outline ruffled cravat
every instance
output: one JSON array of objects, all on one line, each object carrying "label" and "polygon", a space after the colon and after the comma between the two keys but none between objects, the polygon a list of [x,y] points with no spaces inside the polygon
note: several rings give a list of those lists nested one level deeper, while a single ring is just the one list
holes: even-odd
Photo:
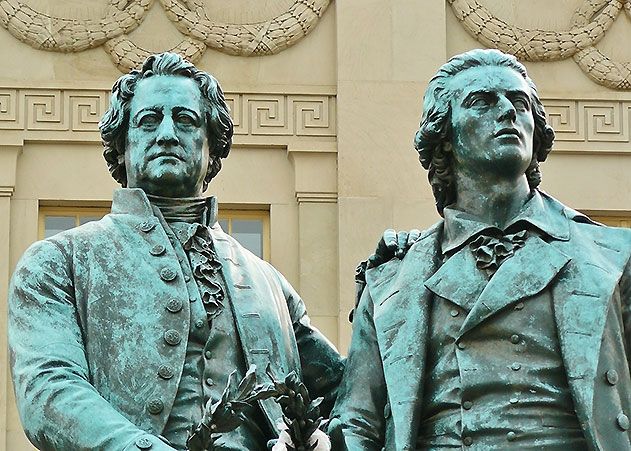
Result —
[{"label": "ruffled cravat", "polygon": [[221,264],[213,248],[212,238],[208,228],[213,216],[210,198],[170,198],[148,195],[149,201],[159,209],[188,256],[192,271],[204,305],[209,322],[222,312],[225,295],[221,282]]},{"label": "ruffled cravat", "polygon": [[516,250],[524,246],[527,236],[527,231],[523,230],[513,234],[500,236],[491,236],[481,235],[471,242],[469,246],[476,260],[476,266],[490,277],[494,274],[504,261],[513,256]]}]

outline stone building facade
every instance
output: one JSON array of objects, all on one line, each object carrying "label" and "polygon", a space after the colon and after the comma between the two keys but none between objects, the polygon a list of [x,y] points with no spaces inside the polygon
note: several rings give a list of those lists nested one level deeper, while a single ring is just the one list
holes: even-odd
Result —
[{"label": "stone building facade", "polygon": [[289,279],[306,301],[313,320],[343,351],[348,347],[351,329],[346,317],[354,302],[354,269],[357,262],[371,253],[384,228],[425,228],[437,220],[433,197],[411,143],[421,115],[421,96],[430,77],[449,56],[477,47],[495,47],[516,54],[526,65],[539,90],[557,135],[556,146],[543,168],[543,188],[567,204],[615,225],[628,226],[631,218],[631,46],[619,44],[631,41],[631,0],[565,0],[556,2],[503,0],[101,0],[0,0],[0,224],[0,450],[20,451],[32,449],[22,432],[11,389],[6,341],[6,305],[8,281],[18,258],[33,241],[107,212],[115,184],[104,165],[97,123],[108,104],[108,92],[115,79],[151,52],[175,49],[221,80],[235,121],[234,147],[219,176],[211,184],[208,193],[218,196],[224,225],[253,246]]}]

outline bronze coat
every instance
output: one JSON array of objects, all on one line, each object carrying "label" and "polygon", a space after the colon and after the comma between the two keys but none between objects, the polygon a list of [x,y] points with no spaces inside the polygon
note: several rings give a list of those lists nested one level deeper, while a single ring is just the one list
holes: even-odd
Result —
[{"label": "bronze coat", "polygon": [[[590,449],[613,451],[631,450],[631,437],[628,422],[631,411],[631,381],[629,369],[631,355],[631,231],[595,225],[578,213],[547,197],[545,202],[565,218],[567,236],[549,243],[539,240],[535,252],[519,252],[500,267],[467,318],[464,329],[475,326],[503,307],[548,289],[552,291],[555,317],[563,360],[577,415]],[[429,301],[433,291],[448,299],[450,294],[441,292],[440,264],[442,228],[442,221],[423,233],[402,260],[395,259],[366,272],[367,285],[354,317],[353,335],[344,377],[335,408],[331,431],[337,449],[358,450],[415,450],[423,396],[426,345],[428,338]],[[612,385],[611,374],[617,375],[618,380]],[[526,277],[519,276],[528,267]]]},{"label": "bronze coat", "polygon": [[[136,448],[137,439],[152,440],[154,449],[170,449],[147,434],[159,435],[165,425],[175,397],[183,365],[190,322],[190,307],[183,273],[160,218],[155,217],[143,192],[123,189],[115,192],[112,213],[102,219],[33,244],[22,257],[13,276],[9,300],[9,344],[14,385],[21,420],[29,439],[41,449],[72,450],[96,449],[117,451]],[[333,399],[342,369],[340,357],[330,343],[310,324],[303,302],[285,279],[272,266],[253,255],[215,225],[212,230],[239,336],[239,341],[248,364],[256,364],[262,382],[267,363],[278,378],[293,370],[300,373],[313,395]],[[269,399],[261,404],[270,424],[282,417],[278,405]],[[171,299],[182,300],[182,310],[173,313],[165,307]],[[173,368],[174,376],[168,379],[157,376],[161,365]],[[147,412],[149,401],[157,401],[164,406],[157,415]],[[171,343],[176,335],[182,339],[178,345],[169,344],[164,337],[168,330]],[[156,246],[163,246],[167,250],[156,256]]]}]

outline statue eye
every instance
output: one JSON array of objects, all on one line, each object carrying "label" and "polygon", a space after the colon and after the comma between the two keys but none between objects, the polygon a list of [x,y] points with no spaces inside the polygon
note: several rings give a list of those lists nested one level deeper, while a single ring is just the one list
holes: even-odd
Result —
[{"label": "statue eye", "polygon": [[196,125],[197,121],[192,116],[185,114],[177,114],[176,119],[179,124],[186,125]]},{"label": "statue eye", "polygon": [[523,97],[519,97],[515,99],[514,98],[513,103],[514,107],[518,110],[523,111],[529,111],[531,107],[530,105],[530,101],[526,98]]},{"label": "statue eye", "polygon": [[161,116],[156,113],[150,113],[142,116],[137,122],[138,126],[145,127],[153,127],[157,126],[160,122],[161,120]]},{"label": "statue eye", "polygon": [[483,94],[479,94],[474,96],[473,96],[468,103],[469,107],[480,108],[486,107],[490,105],[492,103],[491,102],[488,95]]}]

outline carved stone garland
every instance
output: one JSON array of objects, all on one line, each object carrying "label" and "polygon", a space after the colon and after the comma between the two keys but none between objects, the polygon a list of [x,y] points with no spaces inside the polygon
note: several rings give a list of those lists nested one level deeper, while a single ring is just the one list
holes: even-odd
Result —
[{"label": "carved stone garland", "polygon": [[[141,24],[147,12],[154,4],[154,0],[111,0],[104,16],[98,19],[79,20],[56,17],[36,11],[19,0],[0,0],[0,24],[19,40],[37,49],[62,52],[77,52],[103,45],[117,67],[124,72],[139,66],[152,51],[139,47],[127,35]],[[208,46],[225,53],[243,56],[258,56],[275,54],[293,45],[312,30],[332,0],[295,0],[288,10],[269,20],[244,24],[221,23],[210,20],[204,9],[203,0],[160,0],[160,4],[177,29],[185,36],[182,41],[170,50],[181,54],[193,62],[199,59]]]},{"label": "carved stone garland", "polygon": [[572,57],[583,71],[598,84],[614,89],[625,90],[631,89],[631,62],[614,62],[595,47],[615,20],[622,9],[631,17],[631,0],[586,0],[574,14],[569,29],[564,31],[552,31],[521,28],[508,23],[493,15],[490,11],[475,0],[448,0],[456,16],[467,32],[484,45],[510,53],[523,60],[530,61],[556,61]]}]

